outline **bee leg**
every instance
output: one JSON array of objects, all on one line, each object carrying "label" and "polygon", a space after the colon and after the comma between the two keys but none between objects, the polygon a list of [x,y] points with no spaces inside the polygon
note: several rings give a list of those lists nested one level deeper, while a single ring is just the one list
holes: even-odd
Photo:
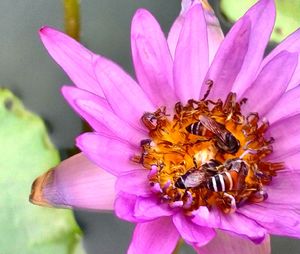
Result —
[{"label": "bee leg", "polygon": [[186,191],[184,195],[185,196],[187,196],[187,198],[184,204],[183,208],[187,209],[190,208],[193,202],[193,198],[191,193],[187,190]]},{"label": "bee leg", "polygon": [[194,155],[193,159],[193,163],[196,169],[198,169],[198,165],[197,160]]},{"label": "bee leg", "polygon": [[235,212],[237,207],[236,204],[235,198],[231,195],[225,192],[224,195],[225,198],[226,196],[226,203],[228,206],[226,211],[224,212],[228,213],[232,213]]},{"label": "bee leg", "polygon": [[250,201],[248,202],[257,203],[261,202],[267,199],[268,197],[268,196],[267,192],[263,190],[258,190],[260,191],[255,192],[252,194],[251,195],[248,200]]}]

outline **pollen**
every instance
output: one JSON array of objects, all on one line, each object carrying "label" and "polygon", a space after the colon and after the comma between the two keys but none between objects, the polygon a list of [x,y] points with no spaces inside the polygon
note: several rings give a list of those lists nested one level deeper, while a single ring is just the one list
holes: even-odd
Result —
[{"label": "pollen", "polygon": [[[168,203],[170,207],[180,207],[188,213],[202,206],[210,208],[216,207],[225,213],[231,213],[244,204],[262,202],[268,197],[264,187],[269,184],[276,175],[278,170],[284,169],[283,163],[267,161],[266,157],[272,153],[273,138],[266,138],[266,134],[269,124],[265,119],[260,119],[258,113],[251,113],[245,116],[242,114],[241,107],[246,102],[246,98],[238,102],[235,93],[229,93],[225,101],[219,100],[213,101],[206,99],[210,90],[205,95],[200,101],[190,100],[184,105],[180,102],[176,103],[172,112],[166,112],[166,108],[160,108],[154,112],[147,112],[140,119],[149,131],[149,138],[141,141],[141,153],[133,156],[133,161],[141,164],[148,172],[149,187],[162,202]],[[208,81],[210,88],[213,81]]]}]

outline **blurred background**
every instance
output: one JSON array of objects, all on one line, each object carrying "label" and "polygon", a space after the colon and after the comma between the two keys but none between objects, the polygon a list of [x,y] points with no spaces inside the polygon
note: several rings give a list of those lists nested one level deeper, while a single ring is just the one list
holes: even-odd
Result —
[{"label": "blurred background", "polygon": [[[48,25],[64,31],[64,12],[62,0],[53,1],[41,0],[12,0],[8,1],[0,1],[0,30],[2,35],[0,39],[0,82],[2,87],[8,88],[21,99],[27,108],[41,116],[45,122],[52,141],[59,150],[62,159],[66,157],[66,150],[74,146],[74,139],[82,131],[82,123],[78,116],[73,113],[60,94],[60,88],[62,84],[71,84],[67,77],[48,55],[38,37],[37,30],[44,25]],[[81,0],[81,42],[88,48],[113,60],[118,63],[130,73],[132,73],[130,54],[129,36],[131,19],[136,9],[142,7],[151,11],[161,24],[164,31],[167,32],[180,10],[180,0]],[[117,219],[111,214],[101,214],[79,211],[75,211],[76,218],[84,233],[84,246],[88,254],[112,254],[125,253],[131,237],[133,226]],[[272,254],[288,253],[293,254],[300,253],[300,240],[272,237]],[[226,32],[230,26],[230,18],[235,19],[235,15],[226,17],[221,15],[219,1],[211,1],[211,3],[222,20],[222,26]],[[3,240],[13,238],[13,235],[7,235],[0,242],[0,254],[15,254],[1,248],[9,243]],[[0,201],[0,220],[7,218],[3,211],[7,207]],[[194,253],[186,246],[182,248],[181,253]],[[25,197],[29,194],[30,184],[24,189]],[[42,248],[28,253],[45,253]],[[0,186],[5,186],[5,179],[1,175]],[[80,234],[75,225],[71,231]],[[18,210],[12,210],[11,213],[18,213]],[[68,252],[56,252],[57,254],[64,253],[72,253]],[[40,220],[47,220],[46,216]],[[1,235],[7,232],[2,230]],[[48,227],[49,223],[42,226]],[[25,206],[31,206],[28,202]],[[274,42],[270,47],[275,46]],[[282,30],[277,32],[282,34]]]}]

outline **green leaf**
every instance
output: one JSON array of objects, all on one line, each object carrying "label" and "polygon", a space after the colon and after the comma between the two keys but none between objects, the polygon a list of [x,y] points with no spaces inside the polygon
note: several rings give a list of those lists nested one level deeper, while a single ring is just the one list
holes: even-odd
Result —
[{"label": "green leaf", "polygon": [[44,208],[33,205],[28,201],[32,181],[43,172],[59,163],[59,155],[57,151],[50,141],[43,121],[36,115],[26,110],[18,98],[15,97],[9,90],[0,88],[0,181],[1,190],[0,197],[0,219],[1,223],[0,230],[0,253],[7,254],[68,254],[83,253],[82,248],[78,246],[81,236],[81,232],[74,219],[72,212],[68,210]]},{"label": "green leaf", "polygon": [[[291,33],[300,27],[300,15],[299,17],[300,9],[300,0],[276,0],[276,9],[277,13],[275,27],[272,34],[271,39],[276,42],[280,42],[282,40]],[[243,15],[256,1],[254,0],[241,1],[231,0],[220,0],[220,6],[222,13],[226,16],[229,21],[235,21]]]}]

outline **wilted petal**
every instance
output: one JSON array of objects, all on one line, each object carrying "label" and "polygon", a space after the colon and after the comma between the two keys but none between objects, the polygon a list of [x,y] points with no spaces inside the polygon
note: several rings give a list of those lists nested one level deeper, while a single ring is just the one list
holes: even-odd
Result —
[{"label": "wilted petal", "polygon": [[201,87],[201,85],[208,68],[208,50],[207,33],[206,24],[203,11],[202,6],[198,4],[193,7],[187,12],[177,45],[174,62],[174,81],[176,93],[182,102],[186,102],[189,98],[198,99]]},{"label": "wilted petal", "polygon": [[219,230],[216,237],[211,241],[207,245],[197,249],[196,250],[198,254],[271,254],[270,238],[268,235],[262,244],[257,245],[249,240],[241,238],[232,234],[227,233]]},{"label": "wilted petal", "polygon": [[300,134],[299,130],[300,122],[300,113],[292,117],[278,121],[270,126],[267,133],[269,137],[273,137],[275,141],[272,145],[273,149],[273,153],[268,157],[273,160],[283,158],[300,152]]},{"label": "wilted petal", "polygon": [[30,197],[30,201],[36,204],[41,205],[70,208],[81,208],[97,210],[113,210],[113,204],[115,196],[114,186],[116,181],[115,177],[100,168],[87,159],[82,153],[80,153],[62,162],[57,166],[36,179],[32,186],[32,191]]},{"label": "wilted petal", "polygon": [[115,113],[119,118],[129,123],[137,128],[141,128],[140,118],[146,110],[152,112],[155,110],[152,104],[149,99],[141,88],[127,73],[114,63],[108,59],[102,58],[98,58],[95,62],[95,72],[98,80],[102,88],[104,94],[108,102]]},{"label": "wilted petal", "polygon": [[198,247],[205,245],[215,237],[215,230],[211,228],[207,227],[203,227],[193,223],[190,219],[190,218],[186,216],[181,213],[177,213],[177,214],[173,216],[173,222],[181,236],[186,242],[193,246]]},{"label": "wilted petal", "polygon": [[279,120],[288,118],[300,113],[300,99],[299,101],[300,95],[300,86],[297,86],[283,94],[279,99],[272,107],[268,113],[265,116],[270,123],[274,123]]},{"label": "wilted petal", "polygon": [[127,254],[151,254],[155,253],[164,254],[171,254],[175,248],[177,243],[179,239],[179,235],[170,217],[162,217],[150,222],[138,223],[136,227],[134,232],[132,241],[130,245]]},{"label": "wilted petal", "polygon": [[[262,68],[264,67],[266,63],[267,63],[275,56],[280,52],[285,50],[291,52],[291,53],[295,52],[299,54],[300,52],[300,29],[299,29],[290,35],[275,48],[263,61],[261,67]],[[300,83],[300,63],[298,60],[298,64],[295,71],[293,76],[289,83],[287,90],[289,90],[299,85]]]},{"label": "wilted petal", "polygon": [[49,27],[44,27],[40,29],[40,36],[43,43],[49,53],[53,58],[63,69],[69,76],[76,86],[83,89],[91,92],[100,96],[103,96],[103,93],[99,84],[96,79],[93,68],[93,59],[97,56],[84,47],[72,38],[63,33]]},{"label": "wilted petal", "polygon": [[261,62],[273,28],[275,20],[275,7],[274,0],[260,0],[252,7],[251,7],[241,19],[249,18],[251,23],[251,31],[250,33],[248,49],[244,59],[243,65],[236,79],[232,88],[233,91],[237,92],[237,94],[242,94],[247,88],[255,78],[260,67]]},{"label": "wilted petal", "polygon": [[138,153],[139,151],[137,147],[133,146],[128,143],[116,138],[115,136],[108,136],[104,134],[98,133],[86,133],[79,136],[76,140],[76,145],[84,152],[87,157],[93,161],[98,165],[107,171],[114,175],[118,176],[129,172],[133,170],[136,165],[132,160],[132,156]]},{"label": "wilted petal", "polygon": [[210,227],[225,230],[240,235],[241,237],[248,238],[257,243],[261,242],[265,237],[267,233],[265,229],[255,222],[255,220],[252,220],[238,213],[228,214],[224,214],[218,210],[214,209],[210,211],[205,207],[201,207],[196,211],[194,213],[195,217],[191,220],[195,223],[204,227]]},{"label": "wilted petal", "polygon": [[147,11],[143,9],[138,10],[133,18],[131,28],[131,45],[133,61],[135,68],[136,76],[141,86],[153,103],[158,107],[165,105],[170,105],[177,101],[173,87],[173,75],[172,71],[173,67],[173,63],[165,37],[159,25],[153,16]]},{"label": "wilted petal", "polygon": [[[260,115],[263,115],[267,113],[279,99],[285,91],[297,65],[298,57],[296,53],[290,53],[286,51],[283,51],[276,56],[263,68],[254,82],[245,92],[240,98],[247,98],[247,101],[243,107],[243,111],[247,113],[254,112],[259,112]],[[260,98],[260,95],[263,95],[263,98]],[[280,73],[280,76],[275,74]]]}]

